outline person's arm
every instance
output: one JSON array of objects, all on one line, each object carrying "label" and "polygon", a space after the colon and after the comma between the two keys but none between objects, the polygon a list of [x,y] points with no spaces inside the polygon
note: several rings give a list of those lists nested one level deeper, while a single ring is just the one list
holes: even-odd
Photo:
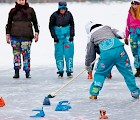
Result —
[{"label": "person's arm", "polygon": [[13,9],[9,12],[8,21],[6,27],[6,34],[10,34],[12,24],[13,18]]},{"label": "person's arm", "polygon": [[125,38],[125,33],[120,31],[116,29],[112,29],[112,31],[116,37],[120,39],[124,39],[124,43],[127,45],[129,45],[129,43],[128,38]]},{"label": "person's arm", "polygon": [[96,59],[96,55],[95,46],[93,42],[89,42],[87,45],[86,50],[85,62],[85,66],[88,66],[88,68],[95,59]]},{"label": "person's arm", "polygon": [[32,9],[32,20],[35,31],[35,32],[39,34],[39,28],[37,19],[36,14],[33,8]]},{"label": "person's arm", "polygon": [[38,23],[37,19],[36,14],[33,8],[32,9],[32,21],[35,31],[34,39],[36,43],[38,41],[39,29]]},{"label": "person's arm", "polygon": [[129,12],[128,15],[126,23],[125,33],[125,37],[127,40],[129,36],[130,24],[130,18],[131,14]]},{"label": "person's arm", "polygon": [[73,36],[74,38],[75,34],[75,28],[73,16],[69,11],[70,15],[70,36]]},{"label": "person's arm", "polygon": [[52,38],[54,38],[54,42],[55,44],[59,42],[59,40],[56,35],[55,32],[54,27],[55,25],[54,24],[56,20],[55,13],[54,13],[50,16],[49,27],[49,28]]},{"label": "person's arm", "polygon": [[112,31],[115,36],[116,37],[120,39],[124,39],[125,37],[125,36],[124,32],[122,32],[114,28],[113,27]]},{"label": "person's arm", "polygon": [[49,27],[49,28],[52,38],[58,37],[56,36],[53,26],[54,28],[54,24],[56,19],[54,13],[50,16]]},{"label": "person's arm", "polygon": [[10,33],[13,19],[13,15],[14,9],[10,9],[12,10],[10,11],[8,17],[8,21],[5,28],[6,28],[6,41],[9,45],[10,44],[10,40],[11,42],[10,37]]}]

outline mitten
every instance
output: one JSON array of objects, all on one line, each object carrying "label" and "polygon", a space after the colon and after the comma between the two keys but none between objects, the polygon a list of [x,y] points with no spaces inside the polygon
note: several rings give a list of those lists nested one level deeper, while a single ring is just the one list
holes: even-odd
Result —
[{"label": "mitten", "polygon": [[73,36],[70,36],[69,41],[72,42],[73,40]]},{"label": "mitten", "polygon": [[56,37],[54,37],[54,42],[57,43],[59,42],[59,39]]},{"label": "mitten", "polygon": [[92,70],[92,67],[90,66],[85,66],[85,69],[89,72],[93,71]]},{"label": "mitten", "polygon": [[125,38],[124,41],[126,45],[129,45],[129,43],[127,38]]}]

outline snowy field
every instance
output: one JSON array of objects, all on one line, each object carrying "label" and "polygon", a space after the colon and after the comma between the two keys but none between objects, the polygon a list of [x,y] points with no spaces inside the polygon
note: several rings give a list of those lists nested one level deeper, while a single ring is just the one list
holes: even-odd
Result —
[{"label": "snowy field", "polygon": [[[0,96],[5,100],[6,106],[0,109],[0,120],[35,120],[34,118],[30,118],[30,116],[36,114],[36,112],[32,112],[33,109],[41,109],[44,98],[49,94],[60,88],[63,84],[67,83],[71,79],[67,79],[66,74],[62,80],[58,80],[56,73],[56,70],[54,56],[54,50],[53,41],[50,35],[48,27],[49,19],[50,15],[57,9],[57,4],[47,4],[29,4],[35,9],[40,27],[40,36],[38,44],[33,42],[31,50],[31,71],[32,79],[25,79],[24,72],[20,71],[20,79],[15,80],[12,77],[14,73],[13,68],[13,61],[12,50],[10,45],[6,44],[5,35],[5,26],[7,22],[8,13],[14,5],[2,4],[0,6],[0,17],[1,15],[0,24],[0,89]],[[100,109],[105,109],[110,120],[140,120],[140,100],[132,101],[130,93],[124,82],[123,78],[116,69],[115,66],[112,71],[113,77],[111,80],[106,80],[103,88],[99,95],[98,100],[90,100],[88,91],[92,81],[87,80],[87,73],[85,72],[68,86],[64,89],[54,98],[50,99],[51,103],[51,106],[44,106],[45,118],[37,118],[40,120],[98,120],[100,115],[99,112]],[[74,76],[76,76],[84,67],[85,47],[86,49],[87,38],[84,27],[86,23],[90,20],[94,20],[100,23],[110,25],[124,32],[126,22],[127,12],[131,3],[110,3],[104,4],[100,3],[96,4],[86,3],[68,3],[68,7],[74,16],[76,32],[75,41],[74,71]],[[60,100],[68,100],[72,108],[68,111],[62,112],[58,112],[54,110],[56,106]],[[130,46],[125,46],[131,60],[133,71],[135,71],[133,64],[133,58],[131,53]],[[136,81],[138,86],[140,87],[140,78],[137,78]]]}]

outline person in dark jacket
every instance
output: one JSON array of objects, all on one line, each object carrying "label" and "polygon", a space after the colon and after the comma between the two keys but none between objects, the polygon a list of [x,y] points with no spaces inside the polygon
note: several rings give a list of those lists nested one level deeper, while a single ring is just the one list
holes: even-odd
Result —
[{"label": "person in dark jacket", "polygon": [[57,77],[62,78],[63,76],[64,70],[64,55],[65,57],[66,65],[66,69],[67,75],[70,79],[72,77],[73,69],[73,60],[74,50],[74,46],[73,42],[75,34],[74,23],[73,17],[70,11],[68,11],[67,4],[66,2],[62,1],[58,3],[58,10],[56,11],[50,16],[49,27],[51,35],[54,40],[55,51],[55,55],[56,63],[58,71],[58,72],[56,73],[60,75]]},{"label": "person in dark jacket", "polygon": [[[16,4],[14,8],[11,9],[9,13],[8,22],[6,26],[6,40],[8,44],[10,44],[10,42],[13,49],[14,60],[14,64],[15,76],[14,74],[13,78],[19,78],[19,69],[21,69],[21,53],[23,57],[23,70],[24,70],[26,74],[26,78],[30,78],[30,49],[33,37],[36,43],[38,40],[38,36],[39,32],[37,18],[36,19],[36,14],[33,8],[29,7],[29,5],[27,2],[27,0],[16,0]],[[35,32],[34,34],[33,31],[32,25],[34,26]]]}]

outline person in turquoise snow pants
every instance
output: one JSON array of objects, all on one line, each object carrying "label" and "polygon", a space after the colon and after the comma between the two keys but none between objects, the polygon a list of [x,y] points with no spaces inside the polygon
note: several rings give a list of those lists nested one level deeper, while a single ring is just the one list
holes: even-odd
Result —
[{"label": "person in turquoise snow pants", "polygon": [[74,23],[72,14],[67,10],[67,3],[65,2],[59,2],[58,5],[58,10],[52,14],[50,18],[49,27],[52,38],[54,38],[55,55],[56,65],[58,70],[57,74],[59,74],[58,78],[63,78],[64,68],[64,59],[66,63],[66,72],[68,77],[71,78],[73,77],[71,73],[73,73],[73,63],[74,49],[74,45],[73,41],[75,33],[74,28]]},{"label": "person in turquoise snow pants", "polygon": [[[99,93],[103,86],[106,76],[108,76],[110,73],[114,65],[115,66],[116,66],[118,70],[122,75],[123,76],[128,88],[130,91],[133,98],[139,98],[139,88],[137,87],[131,66],[129,58],[124,48],[124,44],[121,42],[120,42],[119,38],[124,38],[124,34],[120,32],[116,29],[113,29],[109,26],[100,24],[100,25],[95,24],[91,27],[93,28],[87,28],[91,30],[91,34],[90,38],[91,44],[99,45],[100,51],[100,58],[97,64],[97,66],[96,71],[94,75],[94,79],[93,83],[92,83],[89,91],[91,96],[89,97],[92,99],[97,99],[97,97],[99,94]],[[90,66],[86,66],[87,71],[88,70]],[[91,21],[90,23],[87,24],[91,24]],[[89,52],[88,54],[90,54]]]},{"label": "person in turquoise snow pants", "polygon": [[[128,45],[130,41],[131,50],[134,58],[134,66],[136,69],[135,77],[140,77],[140,14],[139,16],[140,12],[139,13],[140,9],[140,0],[133,0],[132,2],[131,0],[131,5],[129,11],[128,10],[128,15],[126,24],[125,37],[125,43]],[[128,39],[129,37],[130,35],[130,39]]]}]

